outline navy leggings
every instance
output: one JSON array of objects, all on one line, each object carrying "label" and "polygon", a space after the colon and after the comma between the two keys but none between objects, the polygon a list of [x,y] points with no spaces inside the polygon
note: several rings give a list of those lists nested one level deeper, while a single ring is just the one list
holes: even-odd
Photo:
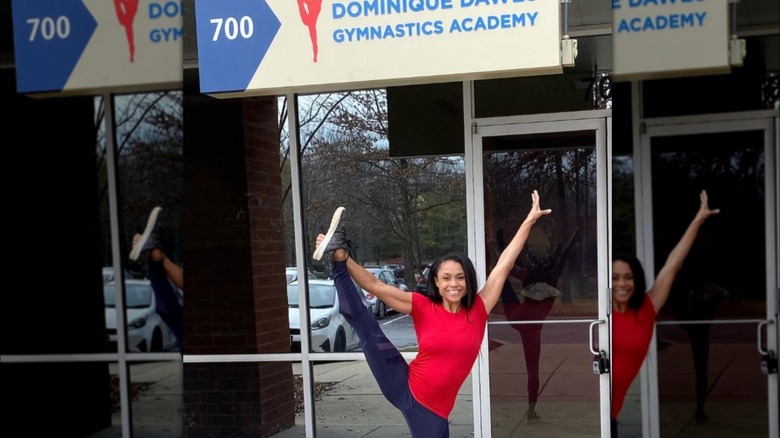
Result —
[{"label": "navy leggings", "polygon": [[163,265],[163,261],[150,261],[148,263],[150,281],[155,295],[157,312],[163,320],[173,332],[176,339],[177,349],[182,352],[183,318],[183,308],[178,299],[173,285],[164,270]]},{"label": "navy leggings", "polygon": [[374,316],[365,306],[359,296],[355,284],[349,275],[346,266],[346,261],[333,261],[332,273],[339,298],[340,312],[356,331],[360,340],[360,345],[370,368],[383,394],[390,403],[401,411],[410,430],[412,438],[449,438],[448,420],[434,413],[415,400],[408,386],[408,364],[398,350],[386,337]]}]

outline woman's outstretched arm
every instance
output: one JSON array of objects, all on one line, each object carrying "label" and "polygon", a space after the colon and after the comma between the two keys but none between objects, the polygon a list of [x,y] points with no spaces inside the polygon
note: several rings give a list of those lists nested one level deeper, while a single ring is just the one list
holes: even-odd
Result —
[{"label": "woman's outstretched arm", "polygon": [[537,220],[541,217],[551,213],[550,209],[543,210],[539,208],[540,199],[537,191],[535,189],[532,194],[532,205],[531,210],[513,238],[502,252],[495,266],[488,277],[485,285],[479,293],[482,298],[488,312],[490,312],[497,302],[500,296],[503,285],[507,278],[527,239],[531,229]]},{"label": "woman's outstretched arm", "polygon": [[412,307],[412,292],[406,292],[397,287],[382,282],[378,279],[370,272],[351,258],[347,260],[347,268],[350,275],[362,288],[376,296],[389,307],[397,312],[406,314],[411,313]]},{"label": "woman's outstretched arm", "polygon": [[648,292],[650,298],[657,313],[665,303],[668,297],[675,278],[682,266],[685,259],[689,253],[702,224],[711,216],[719,213],[720,209],[710,209],[708,205],[708,197],[706,191],[703,190],[700,194],[700,207],[696,215],[677,244],[669,254],[665,263],[659,272],[653,285]]},{"label": "woman's outstretched arm", "polygon": [[[338,249],[333,252],[332,261],[340,261],[347,260],[347,269],[351,278],[357,282],[359,286],[377,297],[389,307],[400,313],[411,313],[412,296],[409,292],[405,292],[398,288],[382,282],[362,266],[353,260],[345,249]],[[319,234],[316,239],[315,248],[319,246],[325,236],[324,234]]]}]

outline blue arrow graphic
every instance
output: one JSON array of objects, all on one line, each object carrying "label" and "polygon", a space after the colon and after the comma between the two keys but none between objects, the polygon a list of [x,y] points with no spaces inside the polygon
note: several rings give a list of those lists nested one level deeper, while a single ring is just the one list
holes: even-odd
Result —
[{"label": "blue arrow graphic", "polygon": [[246,90],[252,77],[262,61],[282,24],[264,0],[195,0],[195,11],[201,93],[214,93]]},{"label": "blue arrow graphic", "polygon": [[12,7],[13,30],[17,85],[17,91],[21,93],[52,91],[61,91],[69,78],[97,27],[97,23],[81,0],[13,0]]}]

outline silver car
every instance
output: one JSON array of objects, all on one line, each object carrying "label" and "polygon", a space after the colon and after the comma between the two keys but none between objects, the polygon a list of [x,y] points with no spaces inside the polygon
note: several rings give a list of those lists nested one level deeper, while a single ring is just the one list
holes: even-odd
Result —
[{"label": "silver car", "polygon": [[[407,292],[409,288],[400,280],[399,280],[391,270],[383,267],[375,267],[366,267],[365,269],[374,274],[374,276],[382,282]],[[364,292],[372,305],[372,310],[376,318],[380,319],[385,318],[392,309],[385,303],[372,294],[371,294],[364,290]]]}]

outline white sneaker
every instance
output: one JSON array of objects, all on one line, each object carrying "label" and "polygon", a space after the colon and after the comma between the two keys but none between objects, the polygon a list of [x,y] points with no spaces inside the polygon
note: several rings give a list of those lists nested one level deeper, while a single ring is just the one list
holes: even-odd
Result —
[{"label": "white sneaker", "polygon": [[150,236],[152,236],[155,228],[161,207],[157,206],[152,211],[149,216],[146,227],[141,237],[132,250],[129,256],[130,260],[137,261],[143,251],[145,252],[153,248],[145,248],[146,244],[149,243]]},{"label": "white sneaker", "polygon": [[345,209],[344,207],[338,207],[334,213],[327,233],[314,252],[313,257],[316,260],[320,260],[324,254],[332,252],[339,248],[346,248],[345,235],[343,228],[339,227],[341,216]]}]

